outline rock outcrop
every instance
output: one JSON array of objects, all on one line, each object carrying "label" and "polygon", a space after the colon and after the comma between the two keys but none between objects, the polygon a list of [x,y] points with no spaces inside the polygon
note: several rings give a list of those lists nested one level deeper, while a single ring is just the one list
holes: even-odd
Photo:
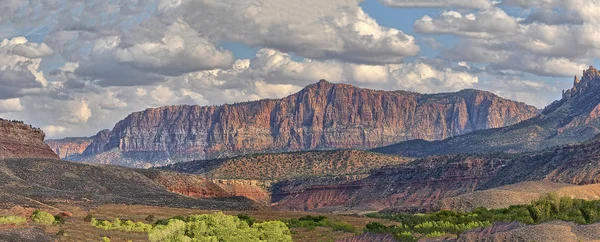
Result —
[{"label": "rock outcrop", "polygon": [[63,159],[75,155],[81,155],[92,142],[94,137],[67,137],[69,138],[57,139],[51,139],[45,141],[51,149]]},{"label": "rock outcrop", "polygon": [[359,88],[343,84],[333,84],[323,80],[285,98],[218,106],[172,106],[150,109],[132,114],[116,124],[110,133],[108,142],[100,149],[86,151],[86,155],[94,155],[101,151],[118,150],[128,157],[136,157],[153,165],[162,165],[183,160],[219,158],[251,153],[311,150],[315,149],[372,148],[412,139],[438,140],[482,129],[506,126],[535,116],[539,111],[534,107],[501,98],[491,93],[475,90],[465,90],[455,93],[433,94],[428,95],[401,91],[379,91]]},{"label": "rock outcrop", "polygon": [[405,156],[411,156],[422,157],[430,155],[437,155],[457,153],[507,152],[511,153],[540,150],[551,147],[582,142],[590,139],[600,133],[600,71],[590,65],[588,70],[584,70],[581,78],[575,78],[573,88],[564,92],[562,99],[551,104],[543,110],[541,114],[535,117],[513,125],[501,128],[476,131],[468,134],[452,137],[445,140],[432,142],[424,140],[418,140],[408,141],[376,149],[373,151],[390,154],[399,154]]},{"label": "rock outcrop", "polygon": [[44,158],[59,159],[58,155],[54,153],[44,141],[45,135],[42,130],[23,123],[24,122],[0,119],[0,159],[9,158]]}]

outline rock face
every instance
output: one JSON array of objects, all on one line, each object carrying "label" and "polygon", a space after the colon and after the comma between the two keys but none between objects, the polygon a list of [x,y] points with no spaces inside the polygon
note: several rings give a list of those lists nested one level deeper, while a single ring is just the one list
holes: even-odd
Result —
[{"label": "rock face", "polygon": [[423,140],[408,141],[376,149],[374,151],[383,153],[422,157],[430,155],[435,155],[470,152],[518,152],[539,150],[550,147],[576,143],[585,141],[600,133],[600,71],[591,66],[583,72],[581,79],[575,78],[573,87],[563,93],[563,98],[551,104],[543,110],[540,115],[511,126],[495,129],[477,131],[467,134],[446,139],[442,141],[431,142]]},{"label": "rock face", "polygon": [[94,137],[70,137],[68,138],[47,140],[45,141],[51,149],[63,159],[73,155],[81,155],[92,142]]},{"label": "rock face", "polygon": [[84,155],[91,155],[103,152],[104,150],[104,146],[108,143],[110,135],[110,130],[106,129],[99,132],[94,136],[93,137],[93,142],[88,146],[86,148],[81,154]]},{"label": "rock face", "polygon": [[23,123],[19,121],[12,121],[0,119],[0,159],[9,158],[44,158],[59,159],[59,156],[52,151],[44,141],[45,135],[42,130]]},{"label": "rock face", "polygon": [[[175,161],[224,157],[259,152],[275,152],[319,149],[372,148],[412,139],[438,140],[482,129],[506,126],[535,116],[539,110],[531,106],[501,98],[490,93],[476,90],[465,90],[460,92],[428,95],[399,91],[375,91],[342,84],[332,84],[323,80],[283,99],[256,101],[231,105],[213,106],[173,106],[150,109],[132,114],[115,125],[102,151],[117,149],[129,157],[134,157],[158,165]],[[97,155],[99,150],[90,151],[88,155]]]}]

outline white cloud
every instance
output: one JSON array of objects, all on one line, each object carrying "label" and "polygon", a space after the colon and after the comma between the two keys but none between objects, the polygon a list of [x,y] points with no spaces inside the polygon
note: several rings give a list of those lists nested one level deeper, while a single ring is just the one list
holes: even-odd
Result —
[{"label": "white cloud", "polygon": [[51,137],[60,135],[66,131],[68,129],[62,126],[48,125],[45,126],[43,126],[42,129],[47,136]]},{"label": "white cloud", "polygon": [[63,113],[61,120],[74,124],[84,123],[87,122],[92,115],[92,112],[88,105],[87,101],[83,100],[76,101],[70,101],[66,102],[63,110],[61,110]]},{"label": "white cloud", "polygon": [[359,1],[351,0],[341,0],[323,1],[319,0],[301,1],[297,0],[291,1],[267,0],[252,1],[248,0],[237,1],[231,0],[223,1],[206,0],[208,1],[184,1],[176,8],[171,8],[166,12],[173,16],[183,16],[183,20],[199,32],[205,34],[210,38],[239,42],[254,46],[258,46],[270,48],[285,52],[293,52],[305,57],[322,60],[333,59],[356,63],[378,64],[399,63],[403,57],[416,55],[420,49],[415,42],[414,37],[407,35],[398,29],[382,27],[358,6]]},{"label": "white cloud", "polygon": [[379,0],[384,4],[391,7],[395,7],[406,8],[410,7],[429,8],[442,8],[455,7],[473,9],[488,9],[493,7],[493,3],[488,0]]},{"label": "white cloud", "polygon": [[475,38],[497,38],[497,36],[507,36],[515,34],[519,27],[517,20],[510,16],[500,9],[496,8],[472,14],[468,14],[464,15],[455,11],[443,11],[438,19],[434,19],[426,15],[415,22],[414,27],[418,32],[429,34],[452,34]]},{"label": "white cloud", "polygon": [[4,99],[20,97],[29,94],[40,92],[42,87],[45,87],[48,83],[42,71],[39,70],[42,59],[40,57],[46,56],[52,54],[52,50],[44,44],[29,43],[27,39],[23,37],[15,37],[11,39],[3,39],[0,43],[0,99]]},{"label": "white cloud", "polygon": [[0,113],[13,112],[21,111],[24,109],[19,98],[11,98],[13,99],[0,100]]}]

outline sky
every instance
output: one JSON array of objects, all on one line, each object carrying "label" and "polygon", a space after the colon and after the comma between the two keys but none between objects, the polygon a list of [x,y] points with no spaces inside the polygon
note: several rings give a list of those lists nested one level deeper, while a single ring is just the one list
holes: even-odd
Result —
[{"label": "sky", "polygon": [[153,107],[184,104],[213,105],[287,96],[320,79],[380,90],[405,90],[426,93],[452,92],[469,88],[486,90],[505,98],[521,101],[542,108],[561,96],[561,91],[572,87],[573,77],[591,65],[600,66],[600,4],[593,0],[342,0],[105,0],[86,1],[65,0],[0,0],[0,117],[21,120],[43,129],[49,138],[90,136],[103,129],[111,128],[130,113]]}]

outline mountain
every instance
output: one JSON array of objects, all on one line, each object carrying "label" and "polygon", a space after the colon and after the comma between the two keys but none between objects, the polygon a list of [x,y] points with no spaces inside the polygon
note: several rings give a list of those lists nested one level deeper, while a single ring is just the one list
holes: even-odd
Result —
[{"label": "mountain", "polygon": [[221,158],[253,153],[356,148],[361,149],[378,147],[412,139],[438,140],[482,129],[506,126],[535,116],[539,111],[534,107],[501,98],[491,93],[477,90],[464,90],[456,93],[424,94],[400,91],[379,91],[359,88],[344,84],[334,84],[323,80],[308,86],[297,93],[281,99],[269,99],[230,105],[214,106],[172,106],[149,109],[131,114],[114,126],[107,139],[94,141],[95,147],[99,149],[77,160],[138,167],[157,166],[184,160]]},{"label": "mountain", "polygon": [[61,139],[50,139],[45,141],[52,150],[62,159],[75,155],[81,155],[86,149],[93,141],[95,137],[69,137]]},{"label": "mountain", "polygon": [[20,121],[15,121],[0,119],[0,159],[7,158],[45,158],[58,159],[59,157],[44,142],[45,134],[41,129],[35,128]]},{"label": "mountain", "polygon": [[573,144],[587,140],[600,133],[600,71],[590,65],[589,69],[583,71],[581,79],[575,76],[573,87],[563,93],[562,99],[551,104],[542,111],[538,116],[507,127],[478,131],[463,135],[449,138],[442,141],[413,140],[380,148],[374,149],[375,152],[423,157],[425,156],[469,152],[507,152],[511,153],[518,152],[540,150],[545,148],[567,144]]}]

